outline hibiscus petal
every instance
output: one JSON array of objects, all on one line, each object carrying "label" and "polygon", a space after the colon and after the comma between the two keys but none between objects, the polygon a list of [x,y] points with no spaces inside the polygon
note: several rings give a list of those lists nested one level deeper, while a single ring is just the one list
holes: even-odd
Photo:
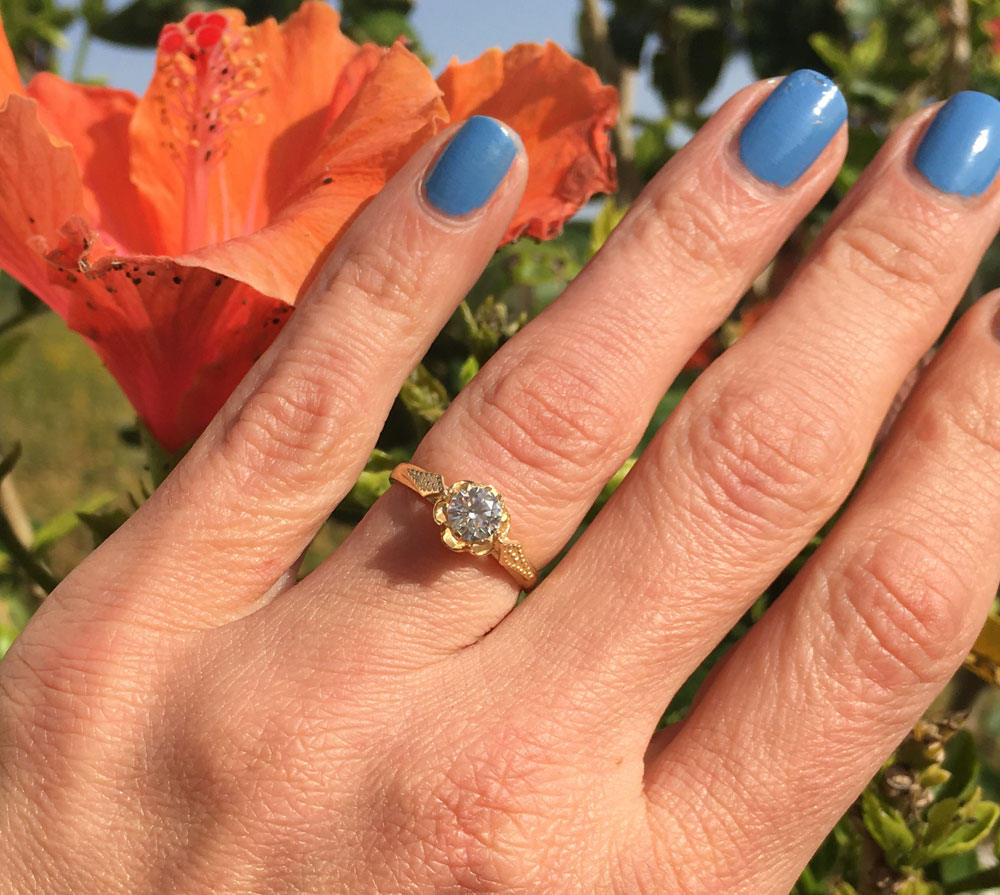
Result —
[{"label": "hibiscus petal", "polygon": [[64,285],[50,281],[48,265],[41,254],[57,244],[60,230],[68,218],[83,212],[83,196],[78,168],[72,149],[66,144],[58,145],[39,121],[36,101],[11,93],[0,110],[0,266],[61,314],[65,314],[71,296]]},{"label": "hibiscus petal", "polygon": [[23,95],[24,89],[17,66],[3,27],[2,21],[0,21],[0,103],[12,93]]},{"label": "hibiscus petal", "polygon": [[151,256],[105,256],[94,264],[78,262],[85,258],[92,235],[84,220],[75,217],[63,228],[61,245],[48,255],[53,279],[69,278],[72,295],[66,316],[68,324],[90,342],[158,442],[169,451],[177,451],[191,442],[201,432],[257,358],[273,340],[288,318],[291,307],[261,294],[242,283],[207,270],[180,265],[170,258]]},{"label": "hibiscus petal", "polygon": [[495,48],[467,65],[453,61],[437,80],[453,122],[477,115],[488,115],[509,124],[520,135],[529,158],[529,176],[525,196],[504,239],[511,240],[523,232],[543,240],[559,233],[563,224],[596,192],[613,192],[616,187],[608,130],[615,124],[618,111],[617,92],[611,87],[602,85],[596,73],[551,42],[544,45],[520,43],[504,54]]},{"label": "hibiscus petal", "polygon": [[28,88],[28,95],[39,102],[38,116],[47,131],[72,145],[82,179],[84,207],[88,217],[107,240],[123,252],[149,252],[155,247],[148,245],[150,227],[128,175],[129,155],[128,128],[137,100],[132,92],[69,82],[44,71],[33,78]]},{"label": "hibiscus petal", "polygon": [[[132,178],[158,223],[159,245],[165,254],[176,254],[250,232],[266,224],[300,172],[303,155],[308,157],[321,141],[326,124],[326,112],[343,69],[358,52],[358,46],[339,31],[339,14],[326,3],[307,2],[280,27],[272,18],[248,29],[239,10],[225,10],[229,24],[216,60],[209,65],[160,51],[157,71],[131,122]],[[202,239],[185,230],[186,203],[195,203],[195,219],[208,222]],[[218,116],[220,124],[208,135],[197,130],[208,115]],[[187,139],[192,132],[201,134],[196,141]]]},{"label": "hibiscus petal", "polygon": [[260,292],[293,303],[303,284],[331,250],[332,245],[354,217],[427,139],[442,127],[446,117],[439,90],[423,62],[399,43],[388,50],[331,127],[321,147],[310,157],[299,158],[300,177],[290,190],[286,205],[269,225],[252,234],[180,256],[179,261],[208,268],[244,281]]}]

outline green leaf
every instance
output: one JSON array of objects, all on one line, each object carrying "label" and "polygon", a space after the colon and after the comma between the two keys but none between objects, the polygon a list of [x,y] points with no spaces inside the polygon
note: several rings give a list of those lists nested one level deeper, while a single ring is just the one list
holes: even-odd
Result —
[{"label": "green leaf", "polygon": [[123,509],[117,507],[101,512],[82,512],[78,514],[81,521],[91,532],[95,541],[95,546],[100,545],[118,529],[128,519],[129,514]]},{"label": "green leaf", "polygon": [[833,885],[829,895],[857,895],[856,889],[847,882],[841,881]]},{"label": "green leaf", "polygon": [[388,451],[376,448],[371,454],[364,470],[359,476],[344,502],[338,509],[341,517],[354,524],[391,485],[390,474],[397,464],[408,459],[408,452],[398,448]]},{"label": "green leaf", "polygon": [[480,369],[479,363],[475,356],[470,354],[462,364],[458,372],[458,379],[459,389],[463,388],[467,385]]},{"label": "green leaf", "polygon": [[883,802],[871,789],[866,789],[862,795],[861,804],[863,821],[869,833],[882,850],[889,864],[897,869],[909,863],[911,854],[915,848],[916,842],[914,835],[899,811]]},{"label": "green leaf", "polygon": [[92,7],[89,11],[92,17],[89,23],[93,35],[104,40],[128,46],[155,46],[162,27],[167,23],[181,20],[192,9],[186,0],[136,0],[110,14],[99,15],[99,10]]},{"label": "green leaf", "polygon": [[852,47],[850,55],[852,66],[855,70],[869,71],[884,60],[887,48],[888,40],[887,26],[884,20],[879,19],[873,22],[865,38]]},{"label": "green leaf", "polygon": [[696,8],[688,5],[679,5],[672,10],[673,24],[689,31],[698,31],[719,27],[719,14],[717,10],[713,9]]},{"label": "green leaf", "polygon": [[624,217],[628,209],[618,205],[613,197],[607,197],[603,203],[600,210],[592,222],[591,229],[589,250],[591,255],[595,254],[603,245],[613,230]]},{"label": "green leaf", "polygon": [[365,509],[370,508],[379,497],[389,489],[391,483],[389,470],[367,471],[362,472],[349,494],[350,499]]},{"label": "green leaf", "polygon": [[975,741],[971,733],[966,730],[959,730],[949,740],[946,747],[946,757],[941,767],[951,775],[936,793],[936,801],[952,798],[967,801],[975,789],[979,776],[981,763]]},{"label": "green leaf", "polygon": [[0,482],[11,473],[21,457],[22,451],[22,446],[20,442],[15,442],[9,453],[0,457]]},{"label": "green leaf", "polygon": [[850,52],[844,49],[836,42],[824,33],[818,33],[810,36],[809,45],[835,75],[843,75],[852,69]]},{"label": "green leaf", "polygon": [[27,623],[30,617],[30,612],[26,607],[23,599],[19,599],[17,595],[8,591],[0,594],[0,658],[4,655],[13,641]]},{"label": "green leaf", "polygon": [[913,877],[901,883],[898,887],[891,890],[897,895],[944,895],[944,891],[941,886],[936,883],[927,881],[922,878],[917,877]]},{"label": "green leaf", "polygon": [[115,495],[110,492],[102,492],[86,500],[74,508],[61,512],[40,527],[36,532],[31,548],[36,553],[43,551],[66,536],[81,524],[80,514],[93,514],[115,499]]},{"label": "green leaf", "polygon": [[957,799],[949,799],[935,804],[928,810],[928,827],[924,846],[914,854],[913,866],[922,866],[945,857],[971,851],[989,834],[1000,815],[1000,804],[981,800],[978,788],[970,800],[962,806]]},{"label": "green leaf", "polygon": [[443,413],[449,402],[447,391],[442,383],[421,363],[410,375],[404,383],[400,392],[400,398],[413,416],[429,424],[435,422]]},{"label": "green leaf", "polygon": [[29,339],[29,335],[24,332],[12,332],[0,340],[0,367],[4,366],[12,362],[16,357],[19,351]]},{"label": "green leaf", "polygon": [[962,803],[958,798],[947,798],[936,801],[928,808],[926,818],[927,825],[922,837],[926,842],[933,843],[948,836],[952,831],[955,824],[960,823]]}]

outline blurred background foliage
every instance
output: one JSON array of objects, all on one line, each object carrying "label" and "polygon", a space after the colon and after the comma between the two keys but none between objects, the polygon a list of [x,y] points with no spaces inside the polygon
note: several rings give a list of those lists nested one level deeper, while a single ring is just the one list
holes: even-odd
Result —
[{"label": "blurred background foliage", "polygon": [[[580,55],[621,91],[623,115],[614,133],[621,189],[568,225],[562,236],[545,244],[524,240],[503,248],[402,389],[366,470],[317,538],[305,563],[306,572],[331,550],[388,486],[388,475],[500,345],[557,296],[603,242],[641,188],[707,116],[706,99],[728,66],[740,58],[762,76],[779,75],[804,66],[834,75],[850,102],[850,155],[835,185],[665,396],[637,454],[702,369],[762,315],[841,198],[899,120],[927,104],[969,87],[1000,95],[1000,0],[579,0]],[[31,295],[4,276],[0,286],[0,649],[5,650],[50,588],[132,512],[156,486],[164,458],[136,422],[130,407],[89,348]],[[970,661],[830,835],[795,888],[796,895],[941,895],[1000,891],[997,834],[1000,794],[1000,622],[991,619]],[[24,78],[55,68],[68,26],[85,23],[72,77],[78,77],[90,35],[125,45],[152,47],[163,24],[217,5],[189,0],[135,0],[124,5],[88,0],[74,6],[43,0],[0,0],[4,26]],[[388,44],[401,36],[427,59],[409,19],[416,0],[342,0],[344,28],[355,40]],[[821,533],[747,614],[678,694],[663,721],[682,719],[708,670],[761,615],[823,538]],[[646,73],[662,99],[662,114],[650,117],[634,114],[639,72]],[[289,15],[299,0],[260,0],[239,5],[251,21]],[[962,307],[1000,280],[1000,253],[992,247]],[[586,521],[592,518],[631,466],[631,460],[606,488]]]}]

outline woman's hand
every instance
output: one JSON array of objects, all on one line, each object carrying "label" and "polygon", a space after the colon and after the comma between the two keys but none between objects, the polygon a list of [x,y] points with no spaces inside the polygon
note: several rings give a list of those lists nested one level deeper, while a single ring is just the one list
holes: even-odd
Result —
[{"label": "woman's hand", "polygon": [[[486,263],[521,195],[526,161],[502,129],[480,118],[460,132],[423,185],[451,132],[425,147],[355,222],[296,315],[163,487],[48,598],[0,665],[1,871],[4,892],[223,892],[786,893],[821,839],[965,657],[1000,579],[1000,351],[996,295],[981,300],[957,325],[915,391],[857,494],[805,569],[711,678],[684,723],[653,733],[673,692],[850,493],[897,388],[945,326],[1000,222],[1000,194],[991,183],[1000,159],[1000,102],[968,93],[904,122],[845,200],[769,315],[701,376],[598,517],[551,575],[516,609],[517,585],[495,561],[447,551],[425,501],[400,486],[392,487],[330,559],[297,585],[286,573],[363,467],[398,388]],[[664,391],[688,357],[719,324],[832,181],[845,155],[842,98],[814,74],[744,89],[659,173],[585,272],[480,371],[422,443],[413,461],[444,476],[497,485],[528,558],[538,568],[560,552],[605,483],[633,450]]]}]

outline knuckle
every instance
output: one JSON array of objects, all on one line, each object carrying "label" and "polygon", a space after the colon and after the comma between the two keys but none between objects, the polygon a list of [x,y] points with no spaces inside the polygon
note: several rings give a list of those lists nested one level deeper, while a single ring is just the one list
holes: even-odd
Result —
[{"label": "knuckle", "polygon": [[950,230],[945,219],[949,212],[924,210],[923,216],[934,220],[922,220],[919,213],[915,219],[902,220],[897,214],[885,213],[884,207],[879,212],[845,225],[828,243],[818,260],[820,269],[841,279],[845,277],[858,279],[866,287],[891,300],[893,308],[901,304],[919,319],[939,311],[943,301],[940,272],[943,261],[942,254],[949,241],[941,237]]},{"label": "knuckle", "polygon": [[719,182],[731,184],[731,180],[714,165],[698,166],[682,183],[666,184],[652,191],[646,204],[641,206],[634,222],[627,229],[628,243],[634,246],[633,251],[642,253],[643,267],[648,266],[650,258],[664,257],[666,246],[672,270],[685,269],[716,277],[718,271],[745,265],[747,245],[751,238],[759,233],[734,226],[734,206],[741,209],[739,220],[750,219],[756,210],[767,215],[768,205],[746,192],[733,196],[734,187],[720,195]]},{"label": "knuckle", "polygon": [[[711,508],[726,520],[727,526],[735,523],[768,535],[812,520],[820,510],[830,509],[839,497],[834,477],[857,454],[856,437],[833,412],[824,412],[814,398],[798,394],[787,387],[756,384],[727,389],[708,407],[688,408],[680,424],[685,431],[684,448],[696,488]],[[676,475],[676,455],[672,445],[657,458],[663,474]]]},{"label": "knuckle", "polygon": [[426,306],[414,298],[413,278],[417,271],[426,270],[430,264],[425,240],[415,237],[417,230],[411,227],[396,228],[375,247],[356,246],[347,254],[334,275],[332,291],[340,292],[339,300],[343,300],[346,292],[351,304],[358,303],[367,307],[381,326],[391,326],[394,332],[403,335],[412,331],[425,315]]},{"label": "knuckle", "polygon": [[776,784],[767,771],[746,760],[741,753],[714,748],[707,738],[700,743],[700,750],[693,751],[673,767],[678,785],[669,788],[669,802],[658,800],[652,804],[651,822],[654,826],[654,839],[662,848],[672,842],[674,855],[685,855],[683,862],[664,860],[659,866],[673,868],[672,885],[660,889],[679,895],[699,895],[710,892],[749,892],[758,890],[747,879],[747,863],[740,857],[747,853],[748,842],[763,841],[774,832],[773,819],[761,817],[759,791],[774,791]]},{"label": "knuckle", "polygon": [[981,474],[991,467],[996,469],[1000,452],[1000,421],[996,409],[1000,404],[1000,386],[992,370],[981,366],[973,372],[966,368],[962,372],[963,383],[961,388],[938,389],[920,410],[916,427],[917,438],[938,440],[947,445],[954,439],[962,443],[962,453],[953,452],[953,456],[984,456],[991,462],[977,471]]},{"label": "knuckle", "polygon": [[33,638],[29,629],[9,649],[0,668],[0,688],[11,722],[8,745],[30,757],[32,762],[43,761],[53,768],[88,767],[101,773],[128,754],[132,744],[131,739],[144,710],[140,696],[143,678],[137,668],[129,668],[126,677],[122,673],[123,655],[110,644],[115,634],[105,627],[94,624],[82,626],[62,642],[54,643]]},{"label": "knuckle", "polygon": [[892,531],[858,549],[838,575],[825,581],[834,627],[838,637],[838,655],[844,652],[853,657],[852,667],[844,669],[864,695],[863,704],[882,699],[897,700],[913,685],[944,683],[968,648],[967,602],[973,589],[969,574],[964,574],[956,560],[945,556],[940,546],[911,532]]},{"label": "knuckle", "polygon": [[362,392],[356,383],[357,376],[356,365],[342,364],[331,358],[314,358],[309,350],[300,349],[296,356],[278,360],[264,381],[250,396],[223,434],[219,455],[223,467],[239,477],[254,478],[272,488],[282,489],[305,469],[315,470],[333,447],[346,448],[353,431],[347,424]]},{"label": "knuckle", "polygon": [[482,450],[498,449],[503,455],[497,465],[502,465],[504,457],[529,470],[543,489],[548,485],[563,495],[566,483],[586,484],[592,480],[595,467],[603,467],[616,456],[616,450],[634,441],[634,421],[623,406],[614,406],[607,396],[610,391],[595,369],[580,370],[566,360],[554,356],[530,358],[522,357],[504,373],[492,379],[476,394],[477,400],[469,415]]},{"label": "knuckle", "polygon": [[388,839],[382,844],[403,863],[419,862],[424,870],[433,869],[435,886],[448,891],[457,886],[463,891],[507,893],[535,891],[531,864],[524,859],[531,854],[551,873],[566,859],[561,838],[552,836],[552,825],[563,821],[568,829],[573,825],[565,806],[565,793],[559,790],[566,778],[544,743],[527,739],[523,730],[495,724],[489,730],[473,736],[443,759],[440,754],[398,767],[388,788],[382,780],[377,797],[380,835]]}]

